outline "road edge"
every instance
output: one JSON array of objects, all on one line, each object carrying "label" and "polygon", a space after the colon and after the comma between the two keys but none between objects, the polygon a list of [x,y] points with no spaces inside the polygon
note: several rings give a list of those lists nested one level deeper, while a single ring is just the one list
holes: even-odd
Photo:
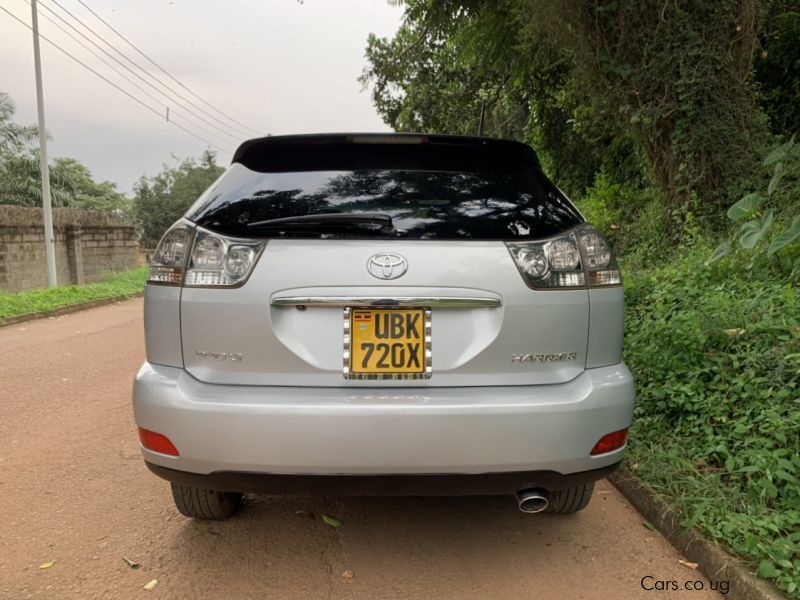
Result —
[{"label": "road edge", "polygon": [[742,560],[728,553],[715,543],[705,541],[694,529],[686,529],[681,526],[679,517],[667,504],[656,498],[652,490],[626,467],[622,465],[618,470],[610,474],[607,479],[672,545],[691,561],[698,563],[698,568],[710,580],[727,580],[730,584],[730,590],[727,596],[736,600],[788,600],[785,596],[770,583],[754,575]]},{"label": "road edge", "polygon": [[141,297],[144,295],[144,291],[131,293],[92,300],[75,304],[67,305],[55,308],[51,310],[34,312],[2,318],[0,320],[0,328],[33,320],[65,315],[90,309],[106,305],[125,300]]}]

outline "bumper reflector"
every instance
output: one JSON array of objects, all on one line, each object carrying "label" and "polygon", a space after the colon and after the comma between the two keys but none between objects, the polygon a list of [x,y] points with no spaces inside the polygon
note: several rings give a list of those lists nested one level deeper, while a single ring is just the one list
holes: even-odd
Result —
[{"label": "bumper reflector", "polygon": [[138,429],[140,441],[143,447],[151,451],[172,456],[179,456],[179,452],[172,442],[165,436],[159,433],[155,432],[139,427]]},{"label": "bumper reflector", "polygon": [[605,435],[597,442],[591,452],[592,456],[603,454],[616,450],[622,447],[626,444],[628,435],[628,427]]}]

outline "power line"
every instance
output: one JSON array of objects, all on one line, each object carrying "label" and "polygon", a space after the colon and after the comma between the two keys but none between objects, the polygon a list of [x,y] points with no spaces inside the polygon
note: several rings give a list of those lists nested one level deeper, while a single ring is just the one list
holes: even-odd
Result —
[{"label": "power line", "polygon": [[[152,112],[160,118],[163,117],[158,110],[153,108],[126,90],[107,78],[91,67],[87,65],[54,42],[40,33],[39,36],[67,56],[89,71],[133,100],[148,110]],[[223,152],[232,153],[232,152],[221,147],[200,136],[186,127],[174,121],[168,121],[173,125],[199,140],[214,148]],[[31,26],[2,6],[0,6],[0,9],[21,24],[32,31],[34,30]]]},{"label": "power line", "polygon": [[[144,95],[159,104],[164,104],[162,100],[156,97],[141,87],[134,81],[106,60],[86,44],[76,37],[46,14],[42,13],[41,16],[45,18],[100,61]],[[192,120],[184,115],[180,115],[193,126],[219,139],[221,139],[217,133]],[[44,8],[47,9],[45,5],[40,5]]]},{"label": "power line", "polygon": [[[126,37],[102,17],[98,14],[82,0],[78,0],[79,3],[104,24],[126,42],[133,49],[173,81],[193,96],[232,122],[243,127],[248,131],[256,135],[263,135],[263,133],[256,130],[235,119],[213,105],[198,95],[177,79],[141,50]],[[202,110],[194,104],[192,103],[198,110]],[[186,101],[191,103],[187,98]]]},{"label": "power line", "polygon": [[[91,33],[127,61],[154,81],[157,85],[162,86],[178,97],[216,122],[222,125],[226,134],[238,141],[240,137],[229,134],[227,130],[231,129],[242,135],[249,137],[250,134],[232,126],[219,118],[193,103],[192,101],[157,78],[145,68],[116,47],[64,6],[57,0],[50,0],[63,11]],[[192,110],[183,107],[191,112],[199,119],[217,129],[220,129],[216,125],[197,115]],[[176,100],[173,98],[170,99],[180,105],[180,100]],[[163,92],[159,92],[166,96],[168,95]],[[117,32],[114,30],[117,35],[122,35]],[[130,44],[126,38],[125,42]],[[94,15],[94,12],[89,9]]]},{"label": "power line", "polygon": [[[175,102],[175,104],[198,120],[238,142],[238,137],[210,122],[182,104],[144,78],[138,73],[123,63],[104,48],[91,39],[47,5],[42,4],[41,6],[112,60],[137,78],[156,92],[166,98],[170,102]],[[94,35],[108,46],[113,49],[113,46],[83,23],[68,11],[65,11],[90,31]],[[65,30],[46,15],[43,15],[55,25],[70,36],[73,40],[78,41],[75,37]],[[193,125],[213,135],[218,135],[213,133],[198,123],[193,123]],[[158,102],[162,102],[148,94],[147,95]],[[142,68],[128,59],[135,67]],[[137,85],[137,89],[142,90]]]}]

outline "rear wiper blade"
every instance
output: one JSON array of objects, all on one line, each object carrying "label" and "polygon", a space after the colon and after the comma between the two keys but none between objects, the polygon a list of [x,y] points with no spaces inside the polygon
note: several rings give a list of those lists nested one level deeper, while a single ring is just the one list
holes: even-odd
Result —
[{"label": "rear wiper blade", "polygon": [[278,218],[252,222],[247,224],[247,228],[264,228],[305,227],[312,225],[380,225],[382,229],[393,229],[392,216],[380,213],[343,213],[324,213]]}]

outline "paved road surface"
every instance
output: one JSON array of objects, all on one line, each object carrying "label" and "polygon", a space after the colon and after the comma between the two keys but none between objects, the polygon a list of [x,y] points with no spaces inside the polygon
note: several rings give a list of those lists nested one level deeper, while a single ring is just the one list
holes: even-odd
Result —
[{"label": "paved road surface", "polygon": [[[0,598],[187,598],[420,598],[512,598],[597,599],[717,597],[707,591],[645,592],[639,582],[648,575],[658,580],[709,582],[678,562],[681,556],[655,532],[646,528],[640,515],[604,481],[586,511],[574,516],[525,515],[517,511],[512,497],[445,498],[250,498],[238,517],[222,523],[191,522],[174,510],[167,484],[149,473],[140,459],[129,399],[132,376],[144,357],[140,299],[62,317],[0,328]],[[336,531],[321,521],[321,513],[339,517],[345,525]],[[122,561],[125,556],[142,564],[134,571]],[[154,578],[159,582],[153,591],[141,587]],[[53,560],[53,567],[41,570],[38,565]]]}]

